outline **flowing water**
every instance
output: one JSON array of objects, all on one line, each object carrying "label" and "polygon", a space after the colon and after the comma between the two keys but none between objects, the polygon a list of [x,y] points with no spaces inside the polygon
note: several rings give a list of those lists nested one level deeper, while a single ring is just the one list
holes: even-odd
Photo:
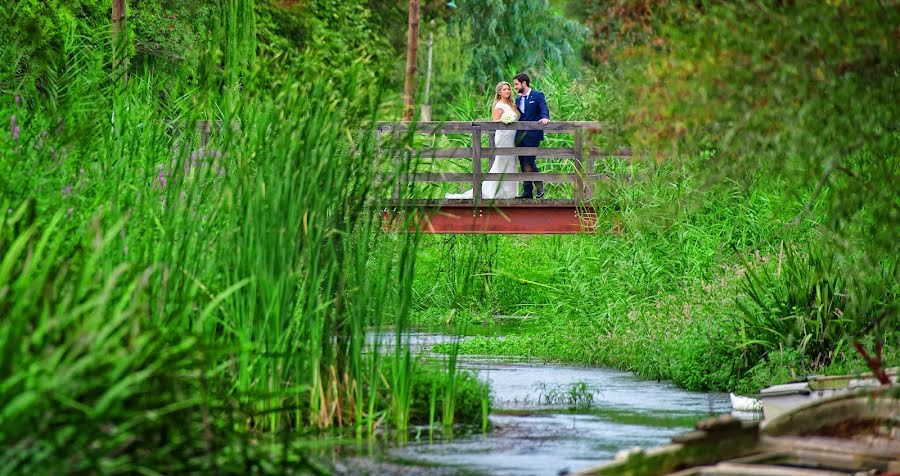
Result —
[{"label": "flowing water", "polygon": [[[666,383],[641,379],[628,372],[607,369],[534,362],[511,362],[488,358],[459,356],[458,367],[471,370],[490,383],[492,395],[491,427],[487,434],[458,437],[451,441],[428,442],[427,430],[423,442],[414,441],[405,447],[385,449],[380,461],[402,463],[403,474],[556,475],[587,468],[613,459],[617,452],[638,446],[646,448],[667,443],[674,434],[691,429],[696,421],[706,416],[728,413],[731,408],[727,394],[685,391]],[[454,339],[443,334],[413,333],[409,337],[413,351],[429,356],[433,344]],[[393,343],[393,334],[375,335],[386,345]],[[395,472],[383,466],[378,472],[386,473]]]}]

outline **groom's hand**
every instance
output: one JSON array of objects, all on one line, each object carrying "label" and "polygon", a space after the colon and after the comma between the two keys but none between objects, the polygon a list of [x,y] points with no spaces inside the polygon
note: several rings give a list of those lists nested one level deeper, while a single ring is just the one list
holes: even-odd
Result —
[{"label": "groom's hand", "polygon": [[550,120],[545,118],[538,120],[539,123],[544,125],[549,124]]}]

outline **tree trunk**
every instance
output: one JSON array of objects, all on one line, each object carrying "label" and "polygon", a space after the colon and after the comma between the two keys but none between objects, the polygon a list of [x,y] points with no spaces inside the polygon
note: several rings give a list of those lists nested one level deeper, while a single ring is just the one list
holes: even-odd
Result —
[{"label": "tree trunk", "polygon": [[434,22],[432,19],[431,31],[429,33],[427,44],[426,80],[423,100],[421,108],[420,120],[428,122],[431,121],[430,88],[432,69],[432,55],[434,36],[433,34]]},{"label": "tree trunk", "polygon": [[126,12],[126,0],[112,0],[112,30],[113,52],[113,65],[114,69],[118,69],[120,63],[126,65],[126,70],[124,73],[123,79],[127,78],[127,64],[124,60],[120,62],[120,58],[124,59],[127,55],[126,45],[127,37]]},{"label": "tree trunk", "polygon": [[412,120],[414,112],[415,90],[415,79],[417,68],[418,37],[420,0],[410,0],[409,7],[408,36],[407,65],[404,92],[404,109],[403,120],[408,121]]}]

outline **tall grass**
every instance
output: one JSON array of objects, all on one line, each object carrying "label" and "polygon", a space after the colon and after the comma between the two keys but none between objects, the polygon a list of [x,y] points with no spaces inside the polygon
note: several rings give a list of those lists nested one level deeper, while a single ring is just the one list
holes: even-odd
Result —
[{"label": "tall grass", "polygon": [[[13,127],[0,134],[0,315],[0,421],[0,474],[55,474],[61,471],[102,473],[285,472],[313,470],[293,435],[348,429],[360,436],[390,429],[404,438],[413,410],[412,383],[423,370],[401,340],[410,306],[417,234],[385,234],[376,198],[385,196],[404,164],[387,165],[376,151],[374,134],[367,130],[380,96],[376,85],[358,80],[362,63],[333,78],[318,78],[301,68],[291,70],[283,88],[254,88],[249,70],[231,60],[223,62],[238,73],[203,89],[192,89],[184,78],[134,74],[125,85],[104,54],[70,37],[55,90],[23,98],[3,97],[0,114]],[[388,361],[367,336],[370,328],[388,320],[399,322],[396,349]],[[208,143],[193,128],[198,119],[214,121]],[[225,23],[234,31],[245,31],[247,18],[235,17]],[[245,50],[239,41],[226,56]]]}]

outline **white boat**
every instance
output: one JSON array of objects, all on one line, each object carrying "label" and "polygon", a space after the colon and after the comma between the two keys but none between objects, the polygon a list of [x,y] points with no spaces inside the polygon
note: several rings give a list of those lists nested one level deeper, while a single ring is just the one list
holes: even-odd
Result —
[{"label": "white boat", "polygon": [[[881,383],[870,373],[855,375],[831,376],[812,376],[803,381],[771,386],[764,389],[759,393],[758,397],[761,402],[765,420],[770,420],[788,411],[816,400],[863,388],[878,387]],[[893,383],[897,384],[900,368],[893,368],[885,370]]]},{"label": "white boat", "polygon": [[737,395],[733,393],[729,393],[732,408],[734,411],[745,412],[758,412],[763,410],[762,404],[759,400],[749,397]]}]

